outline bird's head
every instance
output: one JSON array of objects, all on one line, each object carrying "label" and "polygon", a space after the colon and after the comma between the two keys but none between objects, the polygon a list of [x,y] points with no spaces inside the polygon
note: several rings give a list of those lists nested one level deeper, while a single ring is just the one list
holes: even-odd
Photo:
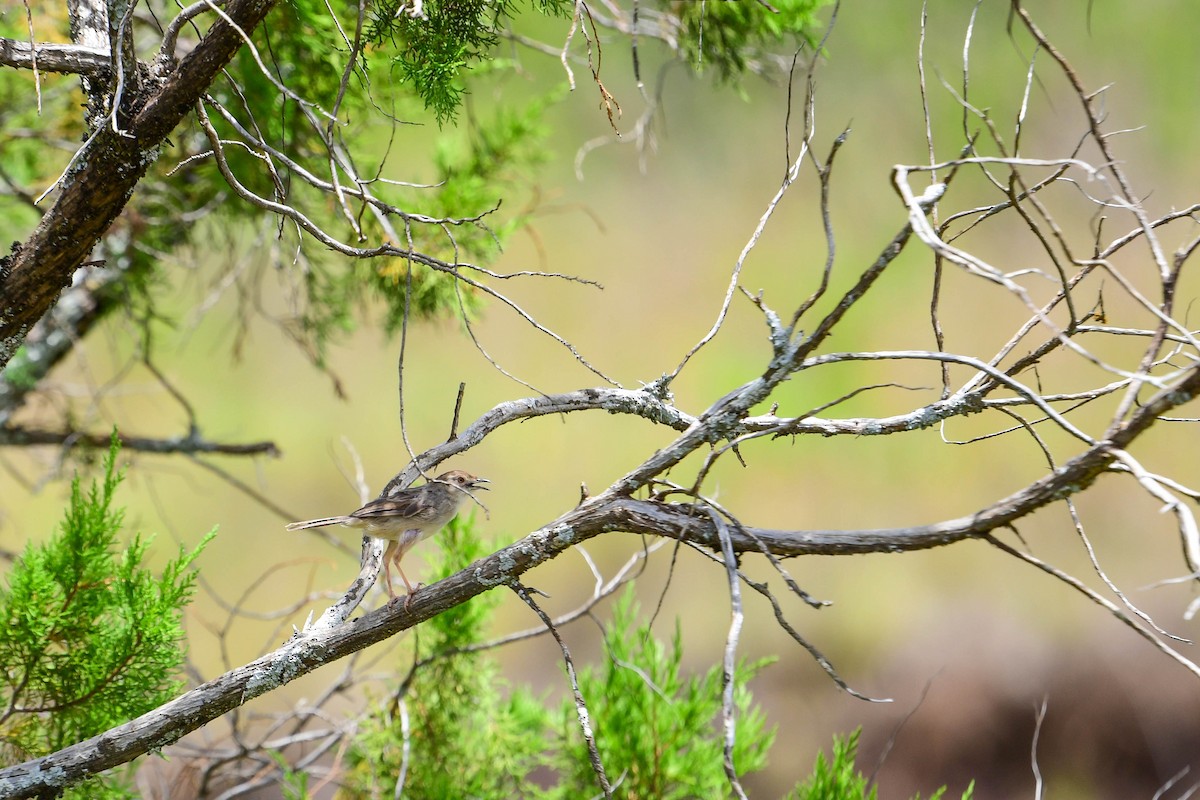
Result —
[{"label": "bird's head", "polygon": [[475,476],[461,470],[452,470],[438,476],[435,480],[438,482],[444,483],[465,491],[480,490],[488,490],[488,486],[482,485],[491,482],[487,479]]}]

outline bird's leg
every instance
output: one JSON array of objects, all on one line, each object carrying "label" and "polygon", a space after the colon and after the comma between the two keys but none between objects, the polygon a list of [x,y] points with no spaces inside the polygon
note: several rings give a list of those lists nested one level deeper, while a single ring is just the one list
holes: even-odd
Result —
[{"label": "bird's leg", "polygon": [[419,589],[421,584],[413,585],[402,570],[401,560],[410,548],[419,541],[420,530],[407,531],[397,540],[390,541],[384,553],[384,568],[388,578],[388,585],[390,597],[389,606],[394,604],[398,598],[391,589],[390,574],[390,566],[394,564],[402,579],[407,591],[405,598],[405,607],[407,611],[413,594]]},{"label": "bird's leg", "polygon": [[398,599],[393,590],[390,573],[390,563],[395,551],[399,546],[399,542],[393,541],[389,541],[383,554],[382,560],[385,582],[385,587],[389,595],[389,606]]},{"label": "bird's leg", "polygon": [[420,586],[420,584],[414,585],[410,583],[402,569],[400,563],[405,551],[402,548],[394,557],[394,563],[406,587],[407,593],[405,597],[405,611],[409,610],[409,606],[411,602],[412,597]]}]

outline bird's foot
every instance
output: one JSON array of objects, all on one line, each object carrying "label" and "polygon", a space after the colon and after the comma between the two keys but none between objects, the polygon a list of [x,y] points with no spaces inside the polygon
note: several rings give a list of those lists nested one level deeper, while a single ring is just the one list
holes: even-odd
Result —
[{"label": "bird's foot", "polygon": [[402,596],[392,596],[387,605],[389,609],[395,606],[396,603],[403,599],[404,607],[406,611],[410,611],[410,605],[413,597],[420,588],[424,585],[419,583],[409,588],[409,593]]}]

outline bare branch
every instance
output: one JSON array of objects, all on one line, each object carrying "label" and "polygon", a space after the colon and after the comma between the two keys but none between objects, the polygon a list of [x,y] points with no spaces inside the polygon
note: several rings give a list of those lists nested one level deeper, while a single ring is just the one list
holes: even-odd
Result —
[{"label": "bare branch", "polygon": [[515,581],[510,585],[513,590],[539,617],[547,627],[561,649],[565,667],[571,686],[581,731],[587,746],[590,761],[605,798],[612,798],[612,787],[609,783],[593,733],[588,709],[580,688],[572,657],[568,648],[551,619],[540,607],[533,598],[529,589],[519,582]]},{"label": "bare branch", "polygon": [[1030,754],[1032,770],[1035,778],[1035,800],[1041,800],[1044,796],[1044,784],[1038,761],[1038,745],[1043,725],[1046,717],[1048,702],[1044,697],[1037,709],[1035,717],[1035,728],[1031,743],[1031,750]]},{"label": "bare branch", "polygon": [[991,544],[1004,552],[1045,572],[1082,594],[1095,604],[1104,608],[1119,620],[1157,648],[1161,652],[1197,676],[1200,676],[1200,667],[1162,641],[1153,630],[1145,626],[1137,619],[1127,614],[1118,606],[1100,595],[1077,579],[1059,569],[1028,554],[1015,549],[989,534],[986,538]]},{"label": "bare branch", "polygon": [[714,509],[708,508],[708,515],[717,531],[725,566],[730,593],[731,619],[725,643],[722,677],[723,758],[725,772],[734,793],[741,800],[748,800],[734,764],[733,753],[736,742],[736,711],[734,693],[735,684],[736,654],[744,618],[736,559],[726,522]]},{"label": "bare branch", "polygon": [[32,46],[27,42],[0,37],[0,65],[22,69],[33,69],[36,61],[37,69],[49,72],[85,75],[98,78],[103,77],[112,66],[107,49],[88,47],[76,44],[38,43]]},{"label": "bare branch", "polygon": [[[122,447],[132,451],[159,454],[182,454],[259,455],[277,457],[281,454],[274,442],[265,441],[240,444],[209,441],[196,431],[191,431],[188,435],[163,439],[135,436],[117,433]],[[72,430],[50,430],[11,425],[0,428],[0,445],[17,446],[59,445],[107,448],[112,435]]]}]

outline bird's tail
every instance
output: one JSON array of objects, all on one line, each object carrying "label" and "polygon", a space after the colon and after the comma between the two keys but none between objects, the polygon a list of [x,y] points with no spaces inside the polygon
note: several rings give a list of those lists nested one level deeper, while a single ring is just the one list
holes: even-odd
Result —
[{"label": "bird's tail", "polygon": [[287,530],[292,531],[326,526],[338,524],[343,524],[353,518],[346,516],[335,516],[291,523],[286,526]]}]

